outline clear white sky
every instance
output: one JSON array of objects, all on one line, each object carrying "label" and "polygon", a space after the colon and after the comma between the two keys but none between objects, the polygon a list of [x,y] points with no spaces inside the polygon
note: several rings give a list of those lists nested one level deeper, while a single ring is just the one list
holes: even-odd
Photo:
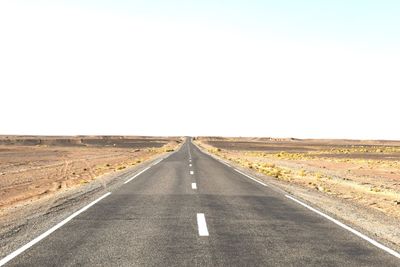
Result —
[{"label": "clear white sky", "polygon": [[35,1],[1,0],[0,5],[0,134],[120,134],[143,135],[207,135],[384,139],[400,139],[400,1],[371,0],[309,1],[288,0],[276,1],[219,1],[215,0],[189,1],[150,1]]}]

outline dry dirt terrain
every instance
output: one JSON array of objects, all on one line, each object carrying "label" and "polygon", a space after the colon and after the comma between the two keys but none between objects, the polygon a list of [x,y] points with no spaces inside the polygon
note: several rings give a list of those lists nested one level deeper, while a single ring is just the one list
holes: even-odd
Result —
[{"label": "dry dirt terrain", "polygon": [[88,136],[76,137],[66,137],[0,136],[0,214],[3,218],[13,212],[17,207],[28,205],[36,200],[84,185],[106,174],[123,170],[149,160],[165,152],[173,151],[182,140],[178,138],[120,137],[92,137]]},{"label": "dry dirt terrain", "polygon": [[260,138],[237,138],[201,137],[194,141],[209,152],[229,161],[238,166],[257,175],[261,179],[265,179],[277,184],[281,188],[292,193],[350,223],[397,246],[400,244],[400,231],[398,227],[400,223],[400,141],[370,141],[348,140],[311,140]]}]

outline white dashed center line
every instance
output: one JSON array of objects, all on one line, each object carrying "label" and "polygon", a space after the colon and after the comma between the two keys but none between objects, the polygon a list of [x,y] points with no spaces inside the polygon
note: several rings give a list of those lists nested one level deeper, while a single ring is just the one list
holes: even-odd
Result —
[{"label": "white dashed center line", "polygon": [[193,175],[195,173],[192,171],[190,171],[190,174]]},{"label": "white dashed center line", "polygon": [[192,189],[196,190],[197,188],[197,184],[196,183],[192,183]]},{"label": "white dashed center line", "polygon": [[206,222],[205,217],[206,216],[202,213],[197,213],[197,220],[199,236],[209,236],[209,232],[208,231]]},{"label": "white dashed center line", "polygon": [[189,164],[189,167],[192,167],[192,164]]}]

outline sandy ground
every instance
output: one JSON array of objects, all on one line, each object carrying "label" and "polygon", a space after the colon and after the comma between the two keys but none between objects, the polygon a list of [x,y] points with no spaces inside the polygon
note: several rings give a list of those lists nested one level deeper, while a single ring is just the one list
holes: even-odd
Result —
[{"label": "sandy ground", "polygon": [[89,183],[108,173],[117,172],[149,160],[164,152],[174,150],[180,141],[178,138],[162,139],[130,138],[126,140],[120,138],[113,140],[93,137],[87,138],[82,142],[82,138],[63,138],[17,137],[4,137],[0,138],[0,215],[5,216],[14,211],[16,207],[26,205],[46,196],[56,194],[69,189]]},{"label": "sandy ground", "polygon": [[262,139],[234,138],[198,138],[197,143],[210,152],[243,168],[256,174],[263,179],[267,177],[280,187],[297,195],[308,201],[353,224],[396,245],[400,244],[400,231],[398,227],[400,223],[400,142],[392,141],[325,140]]}]

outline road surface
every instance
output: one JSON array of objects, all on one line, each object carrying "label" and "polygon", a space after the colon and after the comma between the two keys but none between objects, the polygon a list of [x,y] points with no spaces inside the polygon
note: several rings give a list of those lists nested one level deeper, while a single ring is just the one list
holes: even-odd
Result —
[{"label": "road surface", "polygon": [[254,181],[200,151],[196,146],[188,141],[179,150],[152,167],[144,170],[107,196],[10,260],[6,266],[177,266],[376,266],[400,266],[400,260],[366,241],[288,198],[284,194]]}]

